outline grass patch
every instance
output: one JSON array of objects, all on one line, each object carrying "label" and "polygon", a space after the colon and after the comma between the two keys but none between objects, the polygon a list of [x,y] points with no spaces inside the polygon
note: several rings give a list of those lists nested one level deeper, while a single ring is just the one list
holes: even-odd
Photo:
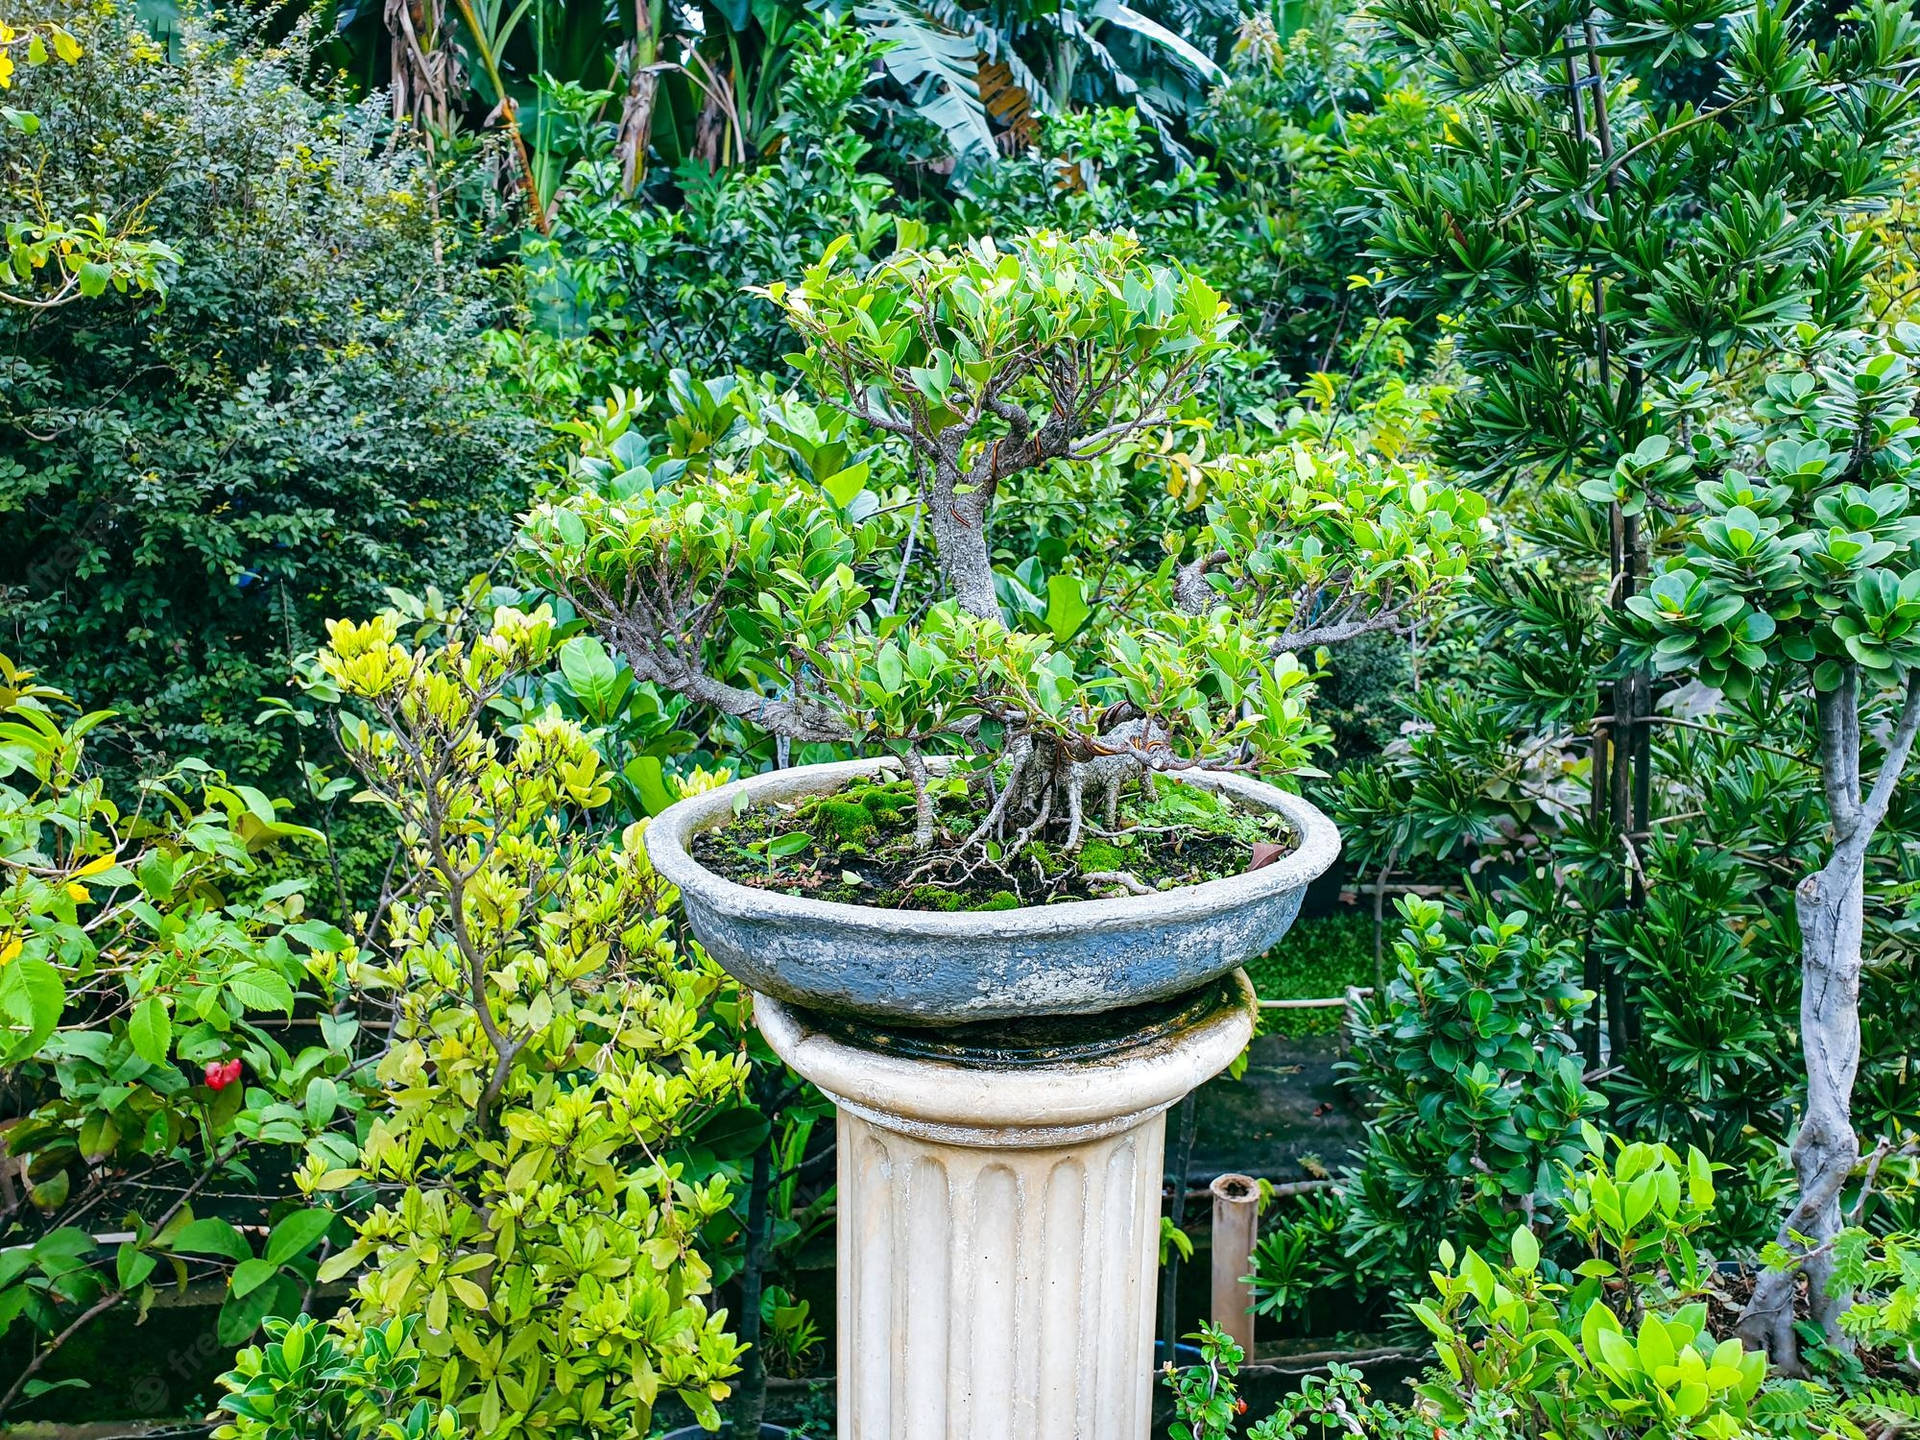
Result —
[{"label": "grass patch", "polygon": [[[1344,907],[1329,916],[1301,921],[1271,950],[1245,967],[1261,999],[1321,998],[1342,995],[1348,986],[1369,986],[1374,982],[1372,916]],[[1336,1033],[1343,1027],[1347,1011],[1340,1006],[1321,1009],[1261,1012],[1261,1032],[1293,1036]]]}]

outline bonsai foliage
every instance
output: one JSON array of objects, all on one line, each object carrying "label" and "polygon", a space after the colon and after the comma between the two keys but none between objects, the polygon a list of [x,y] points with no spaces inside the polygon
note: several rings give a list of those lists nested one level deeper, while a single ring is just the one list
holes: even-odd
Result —
[{"label": "bonsai foliage", "polygon": [[729,1203],[722,1179],[686,1180],[671,1152],[703,1119],[739,1097],[747,1060],[708,1049],[706,1007],[723,980],[716,967],[675,947],[665,912],[672,898],[647,865],[638,824],[609,836],[592,819],[611,794],[599,755],[582,727],[549,711],[496,731],[489,712],[516,679],[554,664],[558,645],[551,612],[499,609],[483,634],[456,627],[442,645],[401,645],[396,614],[334,624],[318,662],[318,694],[343,702],[341,739],[368,792],[398,820],[405,868],[374,932],[345,964],[368,995],[392,997],[392,1035],[376,1066],[384,1104],[353,1163],[309,1170],[308,1185],[371,1200],[355,1241],[326,1262],[323,1276],[358,1275],[347,1337],[417,1315],[418,1388],[453,1409],[462,1435],[646,1436],[657,1396],[672,1391],[712,1426],[740,1352],[721,1312],[706,1309],[712,1274],[695,1241]]},{"label": "bonsai foliage", "polygon": [[[995,569],[994,517],[1005,507],[1069,503],[1082,473],[1132,463],[1165,427],[1199,424],[1191,399],[1208,363],[1226,350],[1233,317],[1197,275],[1147,262],[1126,233],[1068,240],[1042,231],[1009,244],[904,253],[859,275],[844,269],[836,246],[795,285],[767,289],[805,342],[795,361],[835,409],[767,406],[746,445],[596,479],[533,512],[525,531],[535,570],[598,624],[638,676],[790,741],[897,753],[915,785],[920,847],[937,840],[926,758],[970,754],[989,809],[958,848],[1030,839],[1057,821],[1071,850],[1128,780],[1198,766],[1301,770],[1316,736],[1304,704],[1309,673],[1292,652],[1406,624],[1443,603],[1479,546],[1479,500],[1430,481],[1419,466],[1297,444],[1204,466],[1191,505],[1149,532],[1092,530],[1044,582],[1043,618],[1029,624],[1010,575]],[[930,538],[938,569],[919,563]]]},{"label": "bonsai foliage", "polygon": [[[333,1212],[270,1176],[350,1159],[360,1092],[350,1073],[356,1021],[329,1012],[335,991],[326,978],[347,937],[309,914],[300,882],[267,883],[266,857],[279,843],[312,834],[288,823],[263,795],[201,768],[157,778],[123,807],[89,766],[88,741],[110,717],[86,713],[0,655],[0,1074],[9,1098],[0,1151],[0,1330],[26,1359],[0,1389],[0,1417],[46,1392],[60,1347],[104,1312],[122,1303],[145,1311],[165,1285],[213,1279],[225,1290],[217,1333],[224,1344],[244,1343],[266,1315],[296,1315],[311,1294],[317,1248],[336,1222]],[[256,1193],[261,1241],[205,1210],[208,1188]],[[321,1001],[318,1029],[289,1029],[296,1003]]]},{"label": "bonsai foliage", "polygon": [[[1800,881],[1796,896],[1802,951],[1801,1033],[1809,1085],[1793,1154],[1801,1192],[1779,1235],[1797,1260],[1762,1277],[1747,1313],[1747,1329],[1781,1361],[1795,1357],[1792,1310],[1796,1271],[1808,1270],[1814,1316],[1832,1330],[1849,1303],[1844,1287],[1832,1287],[1832,1240],[1841,1231],[1841,1190],[1861,1157],[1850,1109],[1859,1060],[1864,878],[1868,850],[1892,803],[1920,725],[1920,458],[1915,455],[1917,385],[1909,353],[1920,344],[1920,330],[1903,324],[1891,343],[1853,333],[1799,332],[1803,355],[1769,374],[1750,423],[1722,422],[1683,439],[1651,436],[1621,462],[1622,482],[1636,503],[1658,506],[1686,536],[1685,553],[1629,603],[1630,649],[1664,672],[1687,671],[1736,697],[1782,666],[1798,668],[1817,708],[1818,761],[1833,839],[1823,866]],[[1872,719],[1886,705],[1885,730],[1876,738]]]}]

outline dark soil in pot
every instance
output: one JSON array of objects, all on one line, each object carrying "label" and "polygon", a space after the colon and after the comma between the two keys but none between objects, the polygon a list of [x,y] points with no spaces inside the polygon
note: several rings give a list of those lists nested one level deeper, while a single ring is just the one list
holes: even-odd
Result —
[{"label": "dark soil in pot", "polygon": [[1016,833],[969,848],[963,843],[987,816],[987,796],[957,777],[934,780],[936,839],[930,852],[915,849],[913,791],[906,780],[857,780],[832,793],[754,806],[726,825],[698,836],[691,851],[697,862],[735,883],[801,897],[880,908],[928,911],[988,911],[1161,891],[1248,872],[1291,852],[1298,839],[1283,816],[1234,803],[1230,796],[1175,783],[1160,783],[1153,799],[1134,792],[1121,800],[1116,825],[1109,829],[1094,815],[1077,851],[1068,853],[1053,830],[1041,831],[1019,848]]}]

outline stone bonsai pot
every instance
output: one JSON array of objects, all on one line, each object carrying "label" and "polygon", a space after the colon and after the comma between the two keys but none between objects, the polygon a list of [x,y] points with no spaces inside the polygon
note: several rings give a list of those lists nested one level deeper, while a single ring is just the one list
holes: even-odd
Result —
[{"label": "stone bonsai pot", "polygon": [[701,866],[690,853],[696,834],[732,820],[742,796],[750,806],[820,794],[898,766],[891,758],[797,767],[739,780],[681,801],[652,820],[645,837],[656,870],[679,889],[692,932],[721,965],[749,988],[808,1009],[898,1025],[930,1026],[1037,1016],[1097,1013],[1178,995],[1225,974],[1272,947],[1293,924],[1308,884],[1333,863],[1340,843],[1333,824],[1311,803],[1262,782],[1236,774],[1190,771],[1171,781],[1229,792],[1238,802],[1283,814],[1296,834],[1295,848],[1272,863],[1244,874],[1146,895],[985,912],[913,912],[807,899],[734,883]]}]

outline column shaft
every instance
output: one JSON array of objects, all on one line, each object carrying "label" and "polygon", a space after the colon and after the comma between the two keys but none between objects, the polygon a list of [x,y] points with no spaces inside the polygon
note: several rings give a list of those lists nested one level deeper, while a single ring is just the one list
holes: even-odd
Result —
[{"label": "column shaft", "polygon": [[1038,1436],[1115,1440],[1147,1435],[1151,1401],[1153,1282],[1159,1226],[1164,1111],[1089,1142],[1030,1149],[986,1150],[933,1142],[888,1129],[843,1109],[839,1119],[839,1373],[851,1381],[841,1398],[841,1440],[1026,1440]]}]

